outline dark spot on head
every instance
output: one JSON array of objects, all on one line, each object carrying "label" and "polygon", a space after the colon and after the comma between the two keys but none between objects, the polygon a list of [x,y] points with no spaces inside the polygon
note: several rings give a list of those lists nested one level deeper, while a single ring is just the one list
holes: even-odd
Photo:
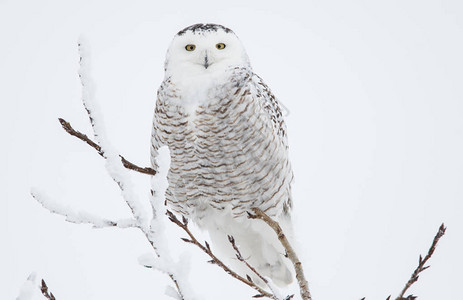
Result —
[{"label": "dark spot on head", "polygon": [[212,32],[212,31],[216,32],[220,29],[226,32],[227,33],[232,33],[234,32],[230,29],[221,25],[206,23],[208,24],[199,23],[187,27],[177,33],[180,36],[184,34],[188,31],[190,31],[195,34],[197,33],[201,33]]}]

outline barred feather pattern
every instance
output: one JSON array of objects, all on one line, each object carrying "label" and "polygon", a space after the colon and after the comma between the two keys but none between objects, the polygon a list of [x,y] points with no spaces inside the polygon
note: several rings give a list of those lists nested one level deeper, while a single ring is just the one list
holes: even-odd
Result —
[{"label": "barred feather pattern", "polygon": [[151,155],[152,165],[156,168],[155,159],[159,147],[167,144],[171,154],[171,165],[168,175],[168,188],[166,192],[166,203],[173,210],[200,223],[210,210],[230,211],[234,218],[244,217],[251,207],[258,207],[271,216],[289,215],[292,204],[291,195],[292,170],[288,157],[288,147],[285,124],[277,100],[263,81],[247,67],[235,67],[226,71],[224,83],[210,88],[205,99],[192,110],[182,103],[183,92],[170,78],[166,78],[159,89],[153,122]]}]

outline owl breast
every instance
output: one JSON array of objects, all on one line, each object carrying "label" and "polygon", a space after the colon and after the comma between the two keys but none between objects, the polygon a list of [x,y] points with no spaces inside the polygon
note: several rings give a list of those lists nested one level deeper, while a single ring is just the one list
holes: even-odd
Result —
[{"label": "owl breast", "polygon": [[270,215],[277,216],[288,210],[290,203],[290,186],[292,179],[292,173],[287,154],[287,148],[279,135],[271,116],[265,108],[266,102],[260,98],[265,97],[251,72],[245,69],[234,69],[222,84],[214,85],[196,94],[201,99],[194,101],[190,100],[191,92],[185,93],[172,82],[166,80],[159,92],[155,115],[153,135],[153,145],[168,145],[171,155],[171,164],[168,176],[169,185],[166,194],[166,202],[176,212],[200,221],[212,210],[230,213],[237,218],[243,217],[253,207],[259,207]]}]

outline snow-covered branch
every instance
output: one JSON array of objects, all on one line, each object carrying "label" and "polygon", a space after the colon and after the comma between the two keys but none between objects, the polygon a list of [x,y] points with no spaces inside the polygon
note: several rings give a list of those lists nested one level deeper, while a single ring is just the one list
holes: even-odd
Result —
[{"label": "snow-covered branch", "polygon": [[[152,214],[150,218],[141,205],[136,195],[128,170],[129,169],[152,175],[156,174],[153,169],[137,167],[118,154],[107,139],[102,116],[95,98],[95,88],[90,76],[90,55],[86,44],[80,39],[78,46],[80,58],[80,64],[79,75],[82,86],[82,101],[92,126],[95,142],[90,139],[86,135],[74,130],[69,123],[60,118],[60,122],[65,130],[70,134],[84,141],[96,150],[106,161],[105,167],[109,175],[118,186],[125,202],[131,210],[132,218],[115,221],[102,218],[86,212],[75,212],[71,209],[52,201],[42,193],[37,190],[31,190],[32,196],[45,208],[51,212],[65,217],[66,221],[77,224],[90,224],[97,228],[108,227],[118,227],[123,228],[132,227],[141,230],[156,254],[156,263],[152,266],[167,274],[175,285],[176,290],[169,289],[169,294],[177,299],[185,300],[194,299],[193,293],[188,286],[188,282],[184,278],[182,268],[170,257],[164,235],[162,218],[158,217],[157,211],[160,207],[155,205],[154,192],[150,200],[152,207]],[[182,262],[183,266],[187,262]]]},{"label": "snow-covered branch", "polygon": [[100,148],[100,152],[106,160],[106,169],[113,180],[117,183],[121,190],[122,196],[129,207],[140,228],[145,231],[147,230],[147,216],[140,204],[133,189],[133,185],[130,180],[130,175],[122,165],[119,156],[107,138],[103,122],[103,117],[99,110],[98,104],[95,100],[95,89],[93,81],[90,76],[91,67],[90,54],[81,36],[78,45],[80,61],[79,77],[82,85],[82,101],[88,115],[94,134],[95,139]]},{"label": "snow-covered branch", "polygon": [[16,300],[30,300],[39,298],[39,291],[44,298],[50,300],[56,300],[54,295],[49,289],[43,278],[41,281],[40,285],[37,285],[36,280],[37,280],[37,276],[35,272],[32,272],[28,277],[26,281],[22,286],[19,293],[18,297],[16,297]]},{"label": "snow-covered branch", "polygon": [[16,298],[16,300],[28,300],[33,299],[38,292],[38,287],[36,283],[36,278],[37,276],[35,272],[34,272],[29,275],[27,279],[22,285],[20,289],[19,294]]},{"label": "snow-covered branch", "polygon": [[138,227],[136,220],[132,219],[110,220],[100,217],[88,212],[75,212],[69,207],[64,206],[55,201],[50,200],[50,198],[42,192],[36,189],[32,189],[31,192],[32,197],[38,202],[46,209],[52,213],[65,217],[65,221],[76,224],[90,224],[95,228],[114,227],[125,228]]},{"label": "snow-covered branch", "polygon": [[194,299],[194,293],[188,282],[187,273],[189,268],[184,267],[190,264],[188,259],[180,262],[174,262],[167,245],[167,239],[164,221],[165,217],[163,212],[167,210],[164,206],[165,198],[165,193],[167,186],[167,174],[169,169],[170,153],[167,147],[162,147],[156,160],[158,168],[156,175],[152,177],[151,184],[151,191],[150,202],[152,210],[152,217],[147,237],[152,243],[156,245],[156,252],[158,256],[158,260],[153,262],[151,266],[158,270],[168,274],[176,286],[180,299]]}]

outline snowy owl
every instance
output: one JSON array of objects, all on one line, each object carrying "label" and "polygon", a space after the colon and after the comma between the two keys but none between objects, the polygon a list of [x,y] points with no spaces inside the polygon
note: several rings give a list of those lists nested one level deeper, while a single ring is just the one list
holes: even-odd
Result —
[{"label": "snowy owl", "polygon": [[243,255],[263,275],[271,278],[276,284],[283,286],[292,282],[292,275],[284,251],[275,234],[263,221],[247,219],[247,213],[252,208],[258,207],[280,223],[285,231],[291,236],[290,212],[292,207],[291,186],[293,175],[288,156],[288,146],[286,128],[278,101],[260,77],[253,72],[245,49],[233,31],[221,25],[209,24],[196,24],[182,30],[176,34],[167,52],[165,64],[165,77],[158,91],[151,140],[151,164],[157,168],[155,159],[161,146],[166,146],[170,149],[171,163],[167,178],[166,203],[172,210],[194,221],[200,228],[208,231],[212,241],[212,250],[221,253],[238,273],[252,275],[237,259],[226,235],[233,235]]}]

